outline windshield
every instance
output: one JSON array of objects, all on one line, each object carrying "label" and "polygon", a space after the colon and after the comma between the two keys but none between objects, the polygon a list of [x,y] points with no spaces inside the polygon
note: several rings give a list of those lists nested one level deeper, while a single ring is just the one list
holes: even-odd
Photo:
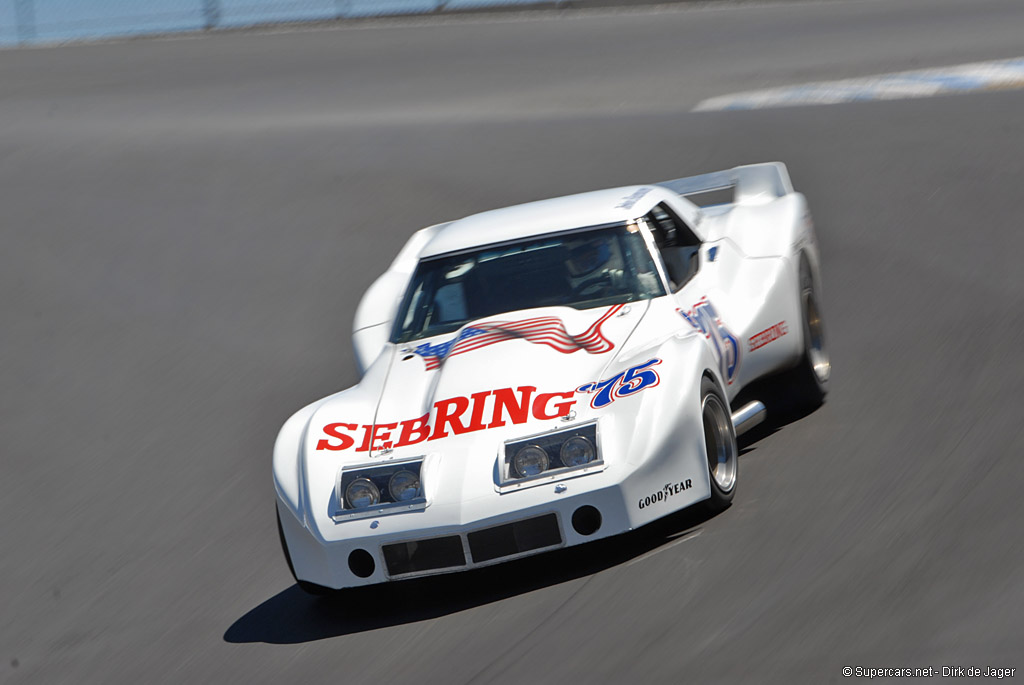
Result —
[{"label": "windshield", "polygon": [[548,306],[569,306],[580,310],[663,296],[665,292],[642,236],[635,225],[620,224],[538,237],[422,260],[415,271],[396,318],[391,342],[402,343],[453,331],[472,321],[513,311]]}]

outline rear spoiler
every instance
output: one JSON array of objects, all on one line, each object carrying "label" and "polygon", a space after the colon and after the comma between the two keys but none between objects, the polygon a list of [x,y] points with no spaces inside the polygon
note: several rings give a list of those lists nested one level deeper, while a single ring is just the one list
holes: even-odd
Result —
[{"label": "rear spoiler", "polygon": [[684,196],[696,195],[732,189],[733,193],[732,204],[758,204],[771,201],[794,192],[785,164],[778,162],[772,162],[735,167],[727,170],[662,182],[657,184]]}]

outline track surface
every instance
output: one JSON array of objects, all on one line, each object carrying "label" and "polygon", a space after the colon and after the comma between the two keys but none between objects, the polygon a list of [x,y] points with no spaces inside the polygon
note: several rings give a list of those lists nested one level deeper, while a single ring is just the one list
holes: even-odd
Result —
[{"label": "track surface", "polygon": [[[1003,666],[1021,668],[1024,592],[1022,416],[1024,300],[1020,203],[1024,164],[1024,92],[755,112],[688,114],[700,99],[750,88],[1024,55],[1024,4],[911,0],[483,19],[352,30],[232,35],[0,53],[0,192],[2,196],[0,399],[2,551],[0,558],[0,680],[12,682],[626,682],[839,682],[842,666]],[[357,380],[348,331],[359,295],[417,227],[488,208],[589,189],[670,178],[775,158],[785,161],[814,208],[823,251],[825,300],[834,366],[833,391],[825,408],[756,439],[743,455],[736,506],[707,522],[682,517],[612,542],[478,573],[392,588],[351,605],[317,604],[292,586],[274,532],[270,452],[278,426],[295,408]]]}]

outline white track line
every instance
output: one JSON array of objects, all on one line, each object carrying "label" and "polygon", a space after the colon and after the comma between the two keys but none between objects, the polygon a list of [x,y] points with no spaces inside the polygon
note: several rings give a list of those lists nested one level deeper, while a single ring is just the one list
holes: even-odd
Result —
[{"label": "white track line", "polygon": [[1024,88],[1024,56],[1013,59],[981,62],[948,67],[901,72],[865,77],[744,92],[708,99],[701,102],[693,111],[741,110],[780,107],[831,104],[859,101],[905,99],[974,91]]}]

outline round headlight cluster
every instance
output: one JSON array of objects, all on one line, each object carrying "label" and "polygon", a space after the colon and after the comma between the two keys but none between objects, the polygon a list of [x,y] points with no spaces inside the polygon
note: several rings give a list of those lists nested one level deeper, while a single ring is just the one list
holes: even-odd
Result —
[{"label": "round headlight cluster", "polygon": [[520,478],[525,478],[538,475],[547,469],[549,465],[549,459],[545,450],[535,445],[527,445],[518,451],[513,458],[513,468]]},{"label": "round headlight cluster", "polygon": [[408,470],[402,470],[395,473],[390,479],[388,487],[391,497],[396,502],[404,502],[415,498],[419,495],[420,487],[419,477],[414,473]]},{"label": "round headlight cluster", "polygon": [[596,459],[596,451],[592,442],[587,438],[580,436],[575,436],[564,442],[560,450],[560,458],[563,464],[567,467],[575,467],[584,465]]},{"label": "round headlight cluster", "polygon": [[374,483],[366,478],[358,478],[348,485],[345,491],[345,500],[349,508],[357,509],[372,506],[376,504],[380,501],[380,491]]}]

